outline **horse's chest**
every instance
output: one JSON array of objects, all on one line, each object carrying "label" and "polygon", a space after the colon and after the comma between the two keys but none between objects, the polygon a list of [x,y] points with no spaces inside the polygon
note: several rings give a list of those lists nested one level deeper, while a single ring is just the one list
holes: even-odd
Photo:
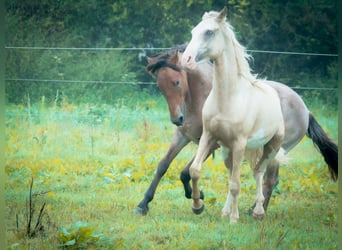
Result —
[{"label": "horse's chest", "polygon": [[218,115],[208,116],[204,121],[207,132],[208,131],[218,139],[224,139],[220,137],[227,137],[228,140],[230,136],[232,136],[240,132],[240,130],[239,132],[240,127],[232,124],[232,121],[225,119],[222,115],[216,114]]},{"label": "horse's chest", "polygon": [[223,124],[221,119],[216,115],[217,116],[208,116],[204,119],[205,127],[208,129],[206,130],[212,131],[210,132],[216,131],[221,128],[222,128]]}]

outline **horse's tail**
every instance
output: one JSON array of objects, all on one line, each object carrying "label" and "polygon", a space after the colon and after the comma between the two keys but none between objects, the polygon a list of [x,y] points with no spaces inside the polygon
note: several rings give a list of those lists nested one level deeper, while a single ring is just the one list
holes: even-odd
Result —
[{"label": "horse's tail", "polygon": [[319,124],[311,113],[309,113],[309,126],[307,132],[307,136],[312,139],[313,142],[315,146],[321,153],[324,158],[324,159],[328,166],[331,176],[331,178],[335,181],[337,181],[338,177],[338,147],[327,135]]}]

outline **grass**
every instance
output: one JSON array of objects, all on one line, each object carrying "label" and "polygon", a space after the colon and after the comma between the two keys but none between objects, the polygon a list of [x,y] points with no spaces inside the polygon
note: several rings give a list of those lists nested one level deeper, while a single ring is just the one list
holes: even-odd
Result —
[{"label": "grass", "polygon": [[[337,184],[331,181],[325,163],[309,139],[304,139],[289,155],[292,159],[289,165],[281,168],[279,184],[271,201],[267,216],[263,221],[254,221],[246,212],[253,203],[255,184],[248,166],[244,166],[242,173],[242,190],[239,204],[240,218],[238,225],[230,225],[228,219],[221,219],[221,211],[227,194],[228,180],[226,171],[222,164],[219,152],[205,163],[200,183],[206,195],[206,211],[198,217],[191,212],[191,201],[185,199],[179,176],[180,171],[196,151],[196,145],[189,145],[175,160],[161,182],[147,216],[134,215],[134,211],[152,179],[158,162],[167,150],[174,130],[169,120],[164,101],[160,99],[140,104],[133,108],[128,108],[123,104],[116,107],[104,106],[98,107],[70,105],[58,108],[37,106],[29,108],[22,106],[8,106],[6,110],[6,181],[5,186],[7,245],[9,249],[54,249],[58,248],[75,249],[244,249],[337,249]],[[24,235],[27,222],[27,203],[31,178],[35,179],[33,187],[35,209],[34,222],[39,212],[39,208],[46,203],[43,221],[44,229],[37,237],[29,238]],[[322,126],[333,139],[337,139],[337,110],[326,112],[323,105],[318,104],[310,108]]]}]

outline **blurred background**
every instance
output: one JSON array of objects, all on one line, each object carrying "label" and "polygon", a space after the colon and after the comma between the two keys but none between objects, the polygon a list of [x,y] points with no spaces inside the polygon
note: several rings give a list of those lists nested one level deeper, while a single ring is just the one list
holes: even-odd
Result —
[{"label": "blurred background", "polygon": [[290,1],[286,0],[268,1],[261,0],[223,1],[212,0],[160,1],[155,0],[143,1],[134,0],[130,1],[75,1],[71,0],[41,1],[28,0],[26,1],[13,0],[5,1],[6,13],[6,35],[5,40],[6,50],[5,71],[7,104],[23,104],[41,102],[43,97],[45,104],[62,105],[68,102],[77,105],[83,103],[114,104],[124,99],[127,105],[133,105],[136,100],[160,94],[152,78],[146,73],[145,68],[147,63],[146,56],[152,56],[190,40],[192,27],[198,23],[205,11],[213,10],[220,11],[224,5],[229,7],[228,20],[233,26],[239,40],[254,58],[251,67],[260,77],[282,82],[292,87],[307,100],[319,99],[328,105],[337,106],[337,13],[336,2],[331,0]]}]

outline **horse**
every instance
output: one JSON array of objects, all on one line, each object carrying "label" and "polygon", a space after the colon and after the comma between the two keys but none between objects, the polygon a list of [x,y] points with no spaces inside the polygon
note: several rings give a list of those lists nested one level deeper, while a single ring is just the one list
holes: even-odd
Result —
[{"label": "horse", "polygon": [[[226,202],[222,211],[222,216],[230,216],[230,223],[235,223],[239,220],[238,199],[240,191],[240,169],[244,154],[249,155],[251,165],[256,183],[256,200],[253,212],[254,219],[263,219],[265,214],[264,203],[265,199],[262,182],[265,174],[267,180],[270,176],[277,177],[279,162],[277,157],[280,152],[286,152],[285,144],[286,124],[286,110],[281,104],[281,98],[274,88],[252,75],[248,62],[249,57],[244,48],[237,40],[231,26],[226,20],[227,8],[225,7],[219,12],[212,11],[203,15],[202,20],[192,31],[192,38],[182,56],[181,65],[185,67],[190,71],[198,67],[199,63],[205,60],[213,61],[214,76],[211,91],[203,107],[202,115],[203,129],[196,155],[189,169],[192,185],[193,212],[199,214],[204,210],[204,203],[198,185],[202,164],[215,144],[219,144],[223,149],[224,162],[229,171],[229,191]],[[328,139],[328,143],[324,146],[317,141],[324,156],[326,161],[332,163],[329,167],[333,179],[337,179],[338,175],[337,162],[337,145]],[[315,140],[313,129],[318,123],[304,106],[304,110],[308,115],[303,117],[308,136]],[[287,148],[289,149],[298,143],[298,141]]]},{"label": "horse", "polygon": [[[183,51],[184,51],[187,45],[181,45],[153,57],[147,57],[148,64],[146,70],[151,76],[157,79],[157,85],[161,91],[167,102],[171,121],[177,127],[168,151],[159,163],[154,178],[145,194],[143,199],[136,208],[136,213],[143,215],[147,215],[149,208],[149,204],[152,200],[159,182],[168,169],[172,161],[183,148],[191,141],[197,144],[202,133],[202,107],[212,87],[212,74],[213,65],[209,62],[201,64],[197,71],[188,72],[181,68],[179,60]],[[286,153],[295,147],[305,135],[312,139],[314,144],[320,151],[330,169],[337,169],[337,146],[331,140],[307,108],[305,104],[298,94],[287,86],[277,82],[264,81],[276,90],[280,98],[285,124],[285,137],[282,146]],[[269,165],[266,171],[263,190],[265,198],[264,209],[267,209],[272,192],[279,182],[278,174],[279,164]],[[189,183],[190,179],[189,170],[193,158],[186,166],[181,173],[180,178],[183,184],[186,198],[190,199],[192,191]],[[331,170],[333,180],[336,177]],[[202,192],[202,199],[205,197]]]},{"label": "horse", "polygon": [[[170,119],[177,127],[174,133],[170,146],[168,150],[159,163],[154,177],[149,187],[145,193],[143,200],[137,206],[135,211],[137,214],[146,215],[149,209],[148,205],[153,199],[157,187],[161,179],[168,169],[170,164],[183,148],[191,142],[198,144],[202,133],[202,124],[201,117],[203,105],[212,87],[212,66],[209,62],[201,64],[198,69],[192,72],[186,72],[179,66],[178,51],[184,50],[184,45],[175,48],[168,52],[159,55],[153,58],[148,57],[148,64],[146,68],[147,72],[157,79],[157,84],[167,101],[170,113]],[[184,186],[185,196],[190,200],[192,191],[189,183],[190,179],[189,172],[189,168],[192,162],[191,160],[184,169],[181,174],[180,178]],[[211,150],[212,153],[218,146],[218,145]]]}]

